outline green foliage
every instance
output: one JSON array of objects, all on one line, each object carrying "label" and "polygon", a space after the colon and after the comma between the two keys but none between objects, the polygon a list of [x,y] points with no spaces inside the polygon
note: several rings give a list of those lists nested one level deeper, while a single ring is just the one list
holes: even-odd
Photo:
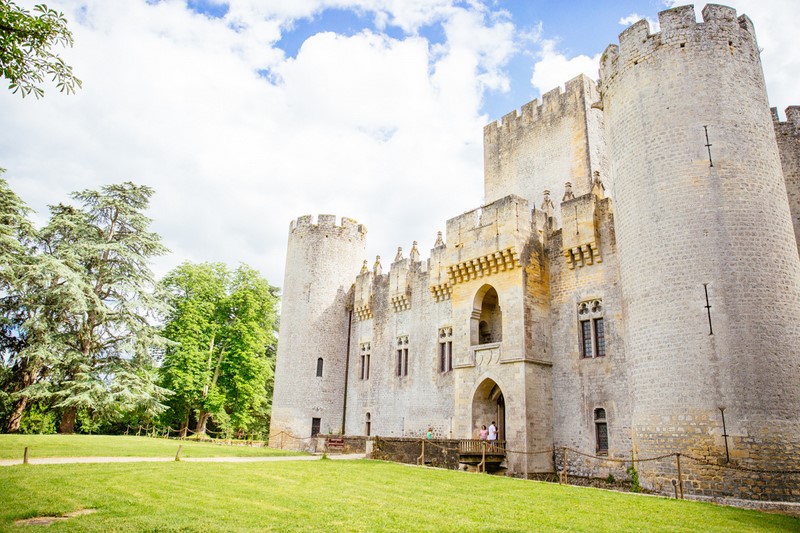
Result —
[{"label": "green foliage", "polygon": [[73,46],[73,38],[63,14],[43,5],[36,5],[31,12],[18,6],[10,0],[0,0],[0,75],[9,81],[9,88],[14,93],[19,92],[23,97],[33,93],[38,99],[45,94],[41,86],[46,77],[51,77],[60,91],[74,94],[76,87],[81,87],[81,81],[73,74],[72,67],[66,64],[61,57],[53,53],[52,49],[58,46]]},{"label": "green foliage", "polygon": [[21,421],[20,429],[20,433],[25,434],[39,434],[44,435],[56,433],[56,417],[54,412],[45,405],[38,403],[34,403],[29,405]]},{"label": "green foliage", "polygon": [[639,482],[638,472],[635,466],[635,463],[631,463],[631,465],[625,471],[630,475],[631,479],[631,492],[638,493],[642,491],[642,488]]},{"label": "green foliage", "polygon": [[186,426],[192,418],[197,421],[195,432],[203,434],[206,429],[206,421],[211,417],[216,427],[227,436],[251,432],[257,428],[263,428],[264,420],[268,418],[268,395],[274,374],[274,358],[277,291],[255,270],[243,264],[231,272],[222,264],[198,264],[184,263],[166,276],[161,283],[161,293],[171,309],[165,320],[164,335],[169,341],[161,371],[161,385],[177,392],[168,402],[171,408],[165,420],[169,425]]}]

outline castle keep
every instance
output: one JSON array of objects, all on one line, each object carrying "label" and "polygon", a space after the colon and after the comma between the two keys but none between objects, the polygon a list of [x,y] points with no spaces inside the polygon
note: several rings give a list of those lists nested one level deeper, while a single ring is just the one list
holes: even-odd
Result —
[{"label": "castle keep", "polygon": [[[752,21],[728,7],[707,4],[698,23],[692,5],[660,12],[660,32],[653,34],[644,19],[630,27],[602,55],[598,83],[582,75],[484,128],[485,205],[448,220],[425,261],[415,244],[388,263],[364,261],[366,228],[347,218],[302,216],[290,225],[271,431],[307,438],[311,433],[420,437],[431,427],[438,438],[473,439],[481,426],[495,420],[508,449],[508,469],[515,473],[552,472],[561,468],[559,450],[565,447],[608,459],[648,458],[678,452],[694,459],[683,461],[683,489],[689,494],[800,502],[800,299],[800,107],[789,107],[785,123],[769,107]],[[638,463],[642,486],[672,492],[675,464],[655,461]],[[624,464],[585,457],[569,464],[587,476],[624,475]],[[282,444],[300,446],[309,441],[286,439]]]}]

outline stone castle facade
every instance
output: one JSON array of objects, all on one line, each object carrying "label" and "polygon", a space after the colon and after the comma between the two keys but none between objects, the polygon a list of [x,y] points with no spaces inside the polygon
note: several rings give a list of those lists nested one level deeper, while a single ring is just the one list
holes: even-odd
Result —
[{"label": "stone castle facade", "polygon": [[[421,437],[431,426],[438,438],[475,439],[481,425],[496,421],[508,449],[529,452],[508,454],[508,469],[519,474],[559,470],[560,454],[538,452],[566,447],[609,458],[651,457],[677,452],[704,460],[683,464],[685,491],[701,495],[800,502],[800,476],[800,465],[800,107],[788,107],[786,123],[770,110],[752,21],[726,6],[706,5],[699,23],[692,5],[660,12],[660,32],[652,34],[646,20],[632,25],[602,55],[598,83],[581,75],[484,128],[485,205],[448,220],[425,261],[415,243],[406,256],[401,249],[385,271],[379,257],[370,269],[364,257],[366,228],[348,218],[302,216],[290,225],[271,431],[302,437],[282,443],[301,447],[311,433]],[[644,487],[671,492],[675,472],[670,463],[639,463],[639,476]],[[625,469],[623,464],[578,459],[583,475],[602,476]]]}]

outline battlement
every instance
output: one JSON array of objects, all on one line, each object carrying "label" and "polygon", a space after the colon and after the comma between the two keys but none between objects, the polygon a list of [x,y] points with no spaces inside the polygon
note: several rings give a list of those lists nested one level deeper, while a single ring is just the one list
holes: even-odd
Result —
[{"label": "battlement", "polygon": [[572,79],[567,81],[564,88],[558,87],[543,94],[541,105],[537,98],[523,105],[519,110],[515,110],[505,115],[499,120],[493,121],[484,127],[484,141],[486,145],[495,143],[501,135],[513,135],[515,130],[528,127],[537,122],[547,120],[552,117],[559,118],[572,111],[570,106],[583,95],[588,94],[591,101],[596,100],[597,91],[594,81],[582,74]]},{"label": "battlement", "polygon": [[697,22],[693,5],[681,6],[660,12],[659,17],[660,32],[651,33],[649,23],[643,19],[624,30],[619,36],[619,45],[610,44],[603,53],[600,63],[601,86],[605,87],[620,72],[644,62],[657,49],[666,46],[678,49],[695,48],[699,45],[714,42],[719,43],[733,54],[737,48],[750,52],[758,52],[752,21],[745,15],[738,16],[734,8],[709,3],[701,11],[703,22]]},{"label": "battlement", "polygon": [[771,110],[773,121],[776,125],[783,126],[791,128],[800,129],[800,106],[790,106],[785,109],[785,113],[787,118],[786,122],[781,122],[778,113],[777,108],[773,107]]},{"label": "battlement", "polygon": [[336,215],[324,214],[319,214],[315,223],[313,215],[307,215],[301,216],[290,222],[290,235],[296,232],[320,230],[339,230],[350,233],[359,234],[363,237],[368,232],[365,226],[350,218],[344,217],[341,218],[341,223],[337,226],[337,219]]}]

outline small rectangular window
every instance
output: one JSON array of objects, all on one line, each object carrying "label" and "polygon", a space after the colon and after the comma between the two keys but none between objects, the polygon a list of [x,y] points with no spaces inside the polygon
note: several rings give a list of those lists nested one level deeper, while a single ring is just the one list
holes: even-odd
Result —
[{"label": "small rectangular window", "polygon": [[321,423],[321,419],[319,418],[312,418],[312,422],[311,433],[312,436],[318,435],[320,432]]},{"label": "small rectangular window", "polygon": [[596,357],[602,357],[606,355],[605,345],[604,326],[603,318],[594,319],[595,349]]},{"label": "small rectangular window", "polygon": [[361,355],[360,380],[361,379],[365,379],[366,361],[366,355]]},{"label": "small rectangular window", "polygon": [[597,435],[597,452],[608,452],[608,436],[607,423],[603,422],[596,423]]},{"label": "small rectangular window", "polygon": [[453,369],[452,362],[452,341],[448,341],[447,344],[447,370],[450,371]]},{"label": "small rectangular window", "polygon": [[439,348],[440,346],[440,372],[447,372],[447,343],[440,343]]},{"label": "small rectangular window", "polygon": [[402,376],[403,349],[399,349],[398,351],[397,349],[397,367],[396,372],[397,376]]},{"label": "small rectangular window", "polygon": [[366,354],[366,361],[365,374],[364,379],[368,380],[369,379],[370,369],[370,354]]},{"label": "small rectangular window", "polygon": [[580,322],[581,334],[582,357],[587,358],[592,357],[592,346],[591,323],[588,319]]},{"label": "small rectangular window", "polygon": [[606,412],[604,408],[597,408],[594,412],[594,418],[596,433],[596,452],[600,454],[606,454],[608,451],[608,430],[606,416]]},{"label": "small rectangular window", "polygon": [[408,350],[407,348],[403,350],[403,375],[406,376],[408,375]]}]

